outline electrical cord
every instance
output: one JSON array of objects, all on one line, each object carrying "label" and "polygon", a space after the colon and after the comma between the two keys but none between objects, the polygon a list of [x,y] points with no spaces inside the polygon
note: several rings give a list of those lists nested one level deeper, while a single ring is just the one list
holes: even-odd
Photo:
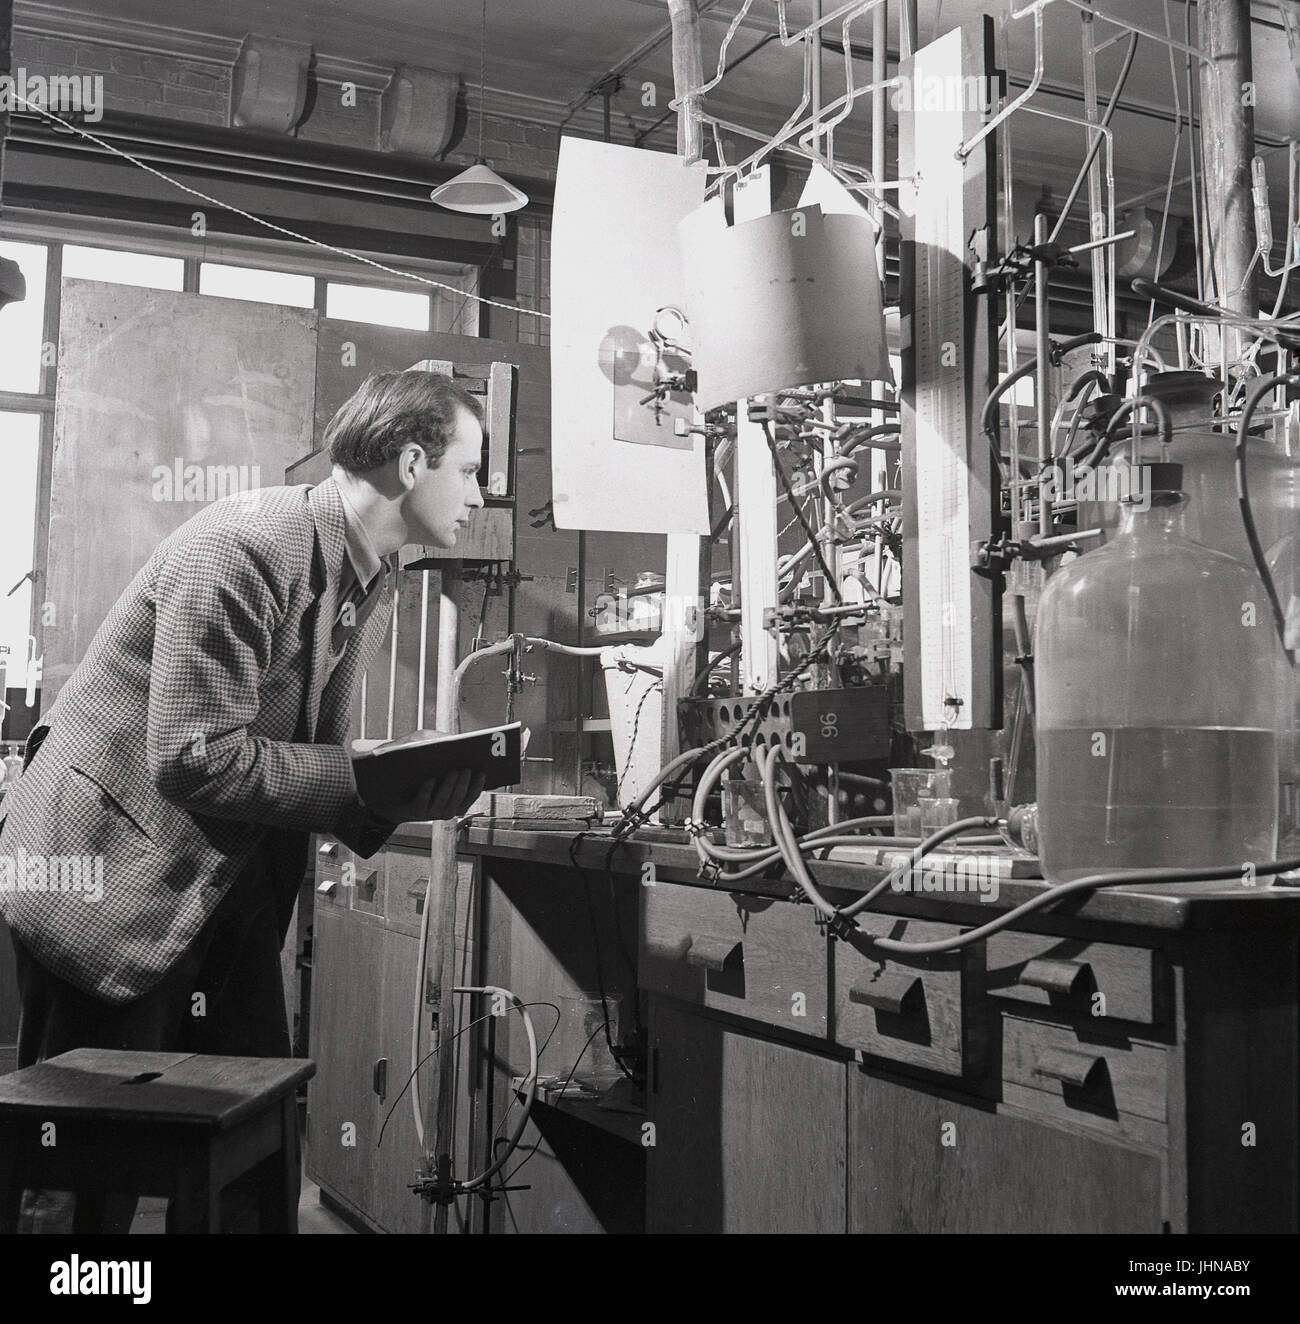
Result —
[{"label": "electrical cord", "polygon": [[829,590],[838,606],[843,604],[838,583],[823,554],[818,537],[799,506],[789,480],[780,461],[778,450],[768,422],[763,421],[761,425],[764,437],[771,455],[775,472],[798,517],[804,533],[815,554]]},{"label": "electrical cord", "polygon": [[[601,1031],[601,1027],[597,1026],[588,1037],[583,1047],[558,1092],[561,1098],[571,1081],[593,1040]],[[537,1152],[538,1146],[534,1146],[525,1157],[508,1175],[505,1180],[506,1185],[512,1184],[517,1174]]]},{"label": "electrical cord", "polygon": [[[412,1069],[389,1110],[385,1115],[376,1144],[376,1149],[381,1145],[385,1129],[395,1109],[407,1092],[421,1067],[437,1054],[441,1050],[442,1044],[437,1044],[418,1061]],[[447,1043],[453,1043],[475,1026],[491,1019],[492,1013],[474,1019],[453,1034]],[[530,1007],[537,1006],[555,1006],[543,1001],[524,1004]]]},{"label": "electrical cord", "polygon": [[538,1076],[539,1054],[535,1032],[527,1007],[512,991],[496,986],[485,985],[481,986],[457,986],[454,991],[463,994],[504,996],[510,998],[522,1017],[529,1045],[530,1064],[525,1083],[525,1099],[521,1116],[511,1137],[506,1151],[500,1158],[494,1157],[488,1168],[478,1175],[452,1183],[456,1194],[470,1194],[493,1178],[505,1165],[519,1143],[527,1126],[536,1097]]},{"label": "electrical cord", "polygon": [[[986,399],[981,415],[981,429],[989,440],[995,458],[1000,467],[1006,458],[1002,455],[998,406],[1004,395],[1017,383],[1037,370],[1038,362],[1035,356],[1000,380]],[[1102,333],[1093,331],[1072,337],[1053,346],[1049,356],[1053,363],[1059,363],[1064,356],[1085,345],[1098,343],[1104,339]],[[1037,406],[1042,416],[1046,417],[1047,402],[1038,402]]]},{"label": "electrical cord", "polygon": [[1090,875],[1056,885],[987,923],[948,939],[911,943],[890,939],[870,937],[871,946],[885,952],[910,956],[931,955],[953,951],[983,939],[1006,928],[1024,916],[1075,893],[1115,887],[1133,887],[1240,879],[1249,867],[1254,876],[1270,876],[1300,870],[1300,857],[1260,864],[1215,866],[1181,869],[1144,869]]},{"label": "electrical cord", "polygon": [[1235,452],[1235,469],[1239,507],[1246,536],[1255,566],[1267,593],[1280,643],[1289,663],[1295,665],[1295,653],[1286,644],[1286,617],[1256,527],[1249,497],[1247,469],[1247,446],[1251,421],[1262,399],[1278,386],[1300,387],[1300,374],[1289,373],[1260,379],[1248,390],[1238,424]]},{"label": "electrical cord", "polygon": [[1172,425],[1171,416],[1165,403],[1158,398],[1139,395],[1123,401],[1109,420],[1104,433],[1087,457],[1079,463],[1079,468],[1093,468],[1104,460],[1118,439],[1120,426],[1132,416],[1131,431],[1135,449],[1142,432],[1137,413],[1143,408],[1148,408],[1157,415],[1160,445],[1165,446],[1172,444]]}]

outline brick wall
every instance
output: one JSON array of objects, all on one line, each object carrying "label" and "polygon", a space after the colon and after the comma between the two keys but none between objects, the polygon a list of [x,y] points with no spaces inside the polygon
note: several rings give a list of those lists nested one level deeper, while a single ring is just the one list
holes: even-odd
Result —
[{"label": "brick wall", "polygon": [[[103,42],[48,36],[22,29],[14,34],[13,66],[35,74],[97,74],[103,77],[104,110],[224,127],[229,122],[232,70],[227,61],[186,55],[141,52]],[[305,141],[378,152],[380,129],[380,91],[359,84],[354,105],[344,105],[341,82],[322,79],[316,82],[314,105],[295,135]],[[560,139],[554,127],[488,115],[483,122],[483,155],[491,166],[507,177],[554,180]],[[519,307],[549,313],[549,217],[526,209],[511,218],[517,229],[513,246]],[[451,165],[471,165],[477,152],[478,118],[471,113],[463,137],[442,160]],[[528,343],[549,344],[545,320],[520,315],[517,338]],[[0,0],[1,19],[10,0]]]}]

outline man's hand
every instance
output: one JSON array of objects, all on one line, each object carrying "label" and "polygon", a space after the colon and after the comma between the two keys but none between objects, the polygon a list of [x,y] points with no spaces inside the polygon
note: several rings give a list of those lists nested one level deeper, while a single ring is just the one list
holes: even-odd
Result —
[{"label": "man's hand", "polygon": [[485,782],[484,774],[462,769],[441,779],[430,779],[421,786],[409,800],[401,803],[386,803],[367,806],[374,815],[389,823],[420,822],[450,819],[464,814],[482,792]]}]

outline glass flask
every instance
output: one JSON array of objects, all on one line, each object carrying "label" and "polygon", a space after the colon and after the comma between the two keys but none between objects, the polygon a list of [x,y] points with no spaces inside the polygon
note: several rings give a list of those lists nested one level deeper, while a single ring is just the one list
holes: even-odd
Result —
[{"label": "glass flask", "polygon": [[[1145,465],[1165,458],[1183,467],[1183,490],[1189,502],[1185,517],[1187,535],[1197,542],[1251,564],[1251,556],[1238,505],[1235,469],[1236,426],[1231,423],[1218,432],[1212,426],[1217,416],[1213,402],[1222,389],[1220,380],[1190,371],[1169,371],[1150,374],[1141,394],[1162,400],[1170,415],[1172,439],[1167,456],[1161,456],[1160,435],[1153,429],[1139,441],[1139,461]],[[1252,437],[1247,458],[1252,510],[1262,546],[1266,547],[1294,527],[1296,510],[1300,507],[1300,478],[1295,457],[1288,454],[1285,445],[1268,436]],[[1114,536],[1120,519],[1119,502],[1099,500],[1079,503],[1078,529],[1103,527],[1106,539]],[[1131,430],[1125,423],[1102,469],[1112,471],[1131,462]],[[1123,488],[1099,471],[1098,493],[1115,493]]]},{"label": "glass flask", "polygon": [[1063,567],[1047,581],[1036,625],[1038,815],[1043,876],[1056,883],[1095,872],[1155,867],[1190,867],[1272,860],[1276,848],[1278,745],[1275,723],[1281,654],[1263,586],[1253,568],[1188,538],[1180,465],[1149,465],[1151,504],[1121,503],[1119,532],[1110,542]]}]

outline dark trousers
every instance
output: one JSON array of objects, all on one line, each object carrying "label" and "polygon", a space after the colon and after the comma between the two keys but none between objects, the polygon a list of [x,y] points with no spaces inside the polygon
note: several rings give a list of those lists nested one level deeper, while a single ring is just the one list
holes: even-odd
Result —
[{"label": "dark trousers", "polygon": [[[275,877],[265,852],[254,856],[189,949],[156,987],[128,1004],[112,1005],[81,991],[42,966],[16,934],[12,934],[21,1002],[18,1054],[20,1068],[80,1047],[243,1056],[291,1057],[281,969],[283,879]],[[110,1196],[101,1201],[84,1198],[74,1220],[79,1228],[94,1223],[102,1212],[104,1231],[126,1231],[134,1214],[135,1198]],[[69,1205],[44,1196],[28,1198],[35,1230],[68,1231]],[[235,1182],[223,1203],[224,1224],[243,1223],[250,1201]]]}]

